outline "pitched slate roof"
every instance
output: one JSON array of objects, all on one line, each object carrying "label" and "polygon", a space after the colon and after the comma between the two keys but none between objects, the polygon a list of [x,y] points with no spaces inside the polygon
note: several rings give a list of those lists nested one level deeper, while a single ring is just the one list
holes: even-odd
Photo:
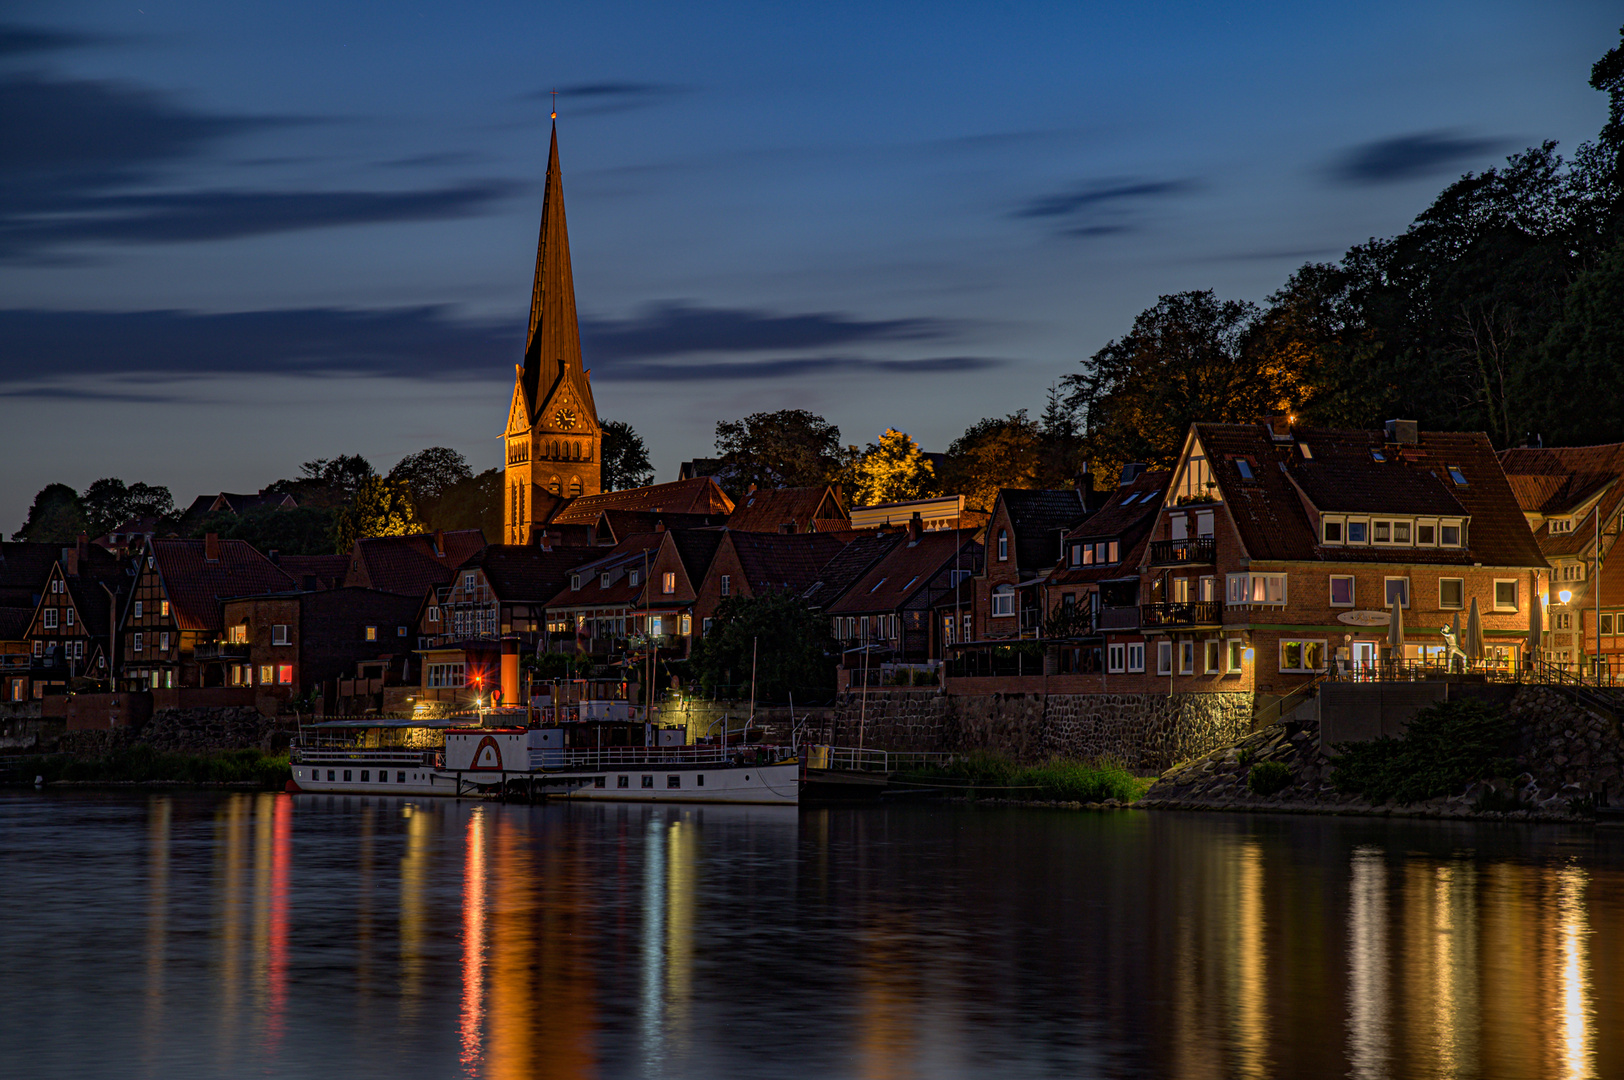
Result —
[{"label": "pitched slate roof", "polygon": [[[1262,424],[1195,424],[1194,429],[1248,555],[1254,560],[1416,561],[1434,563],[1480,563],[1487,566],[1537,567],[1546,565],[1492,447],[1482,433],[1422,432],[1416,446],[1389,444],[1383,431],[1296,429],[1291,440],[1274,440]],[[1321,511],[1470,516],[1466,549],[1322,548],[1304,499]],[[1456,485],[1446,470],[1457,467],[1468,483]],[[1247,461],[1251,478],[1244,478],[1237,461]],[[1307,443],[1312,456],[1305,458],[1299,447]],[[1380,451],[1385,460],[1377,461],[1371,450]]]},{"label": "pitched slate roof", "polygon": [[436,553],[434,534],[361,538],[357,540],[350,556],[350,569],[345,580],[345,585],[367,587],[414,597],[422,595],[429,586],[450,581],[455,568],[472,557],[486,545],[480,529],[446,531],[439,535],[444,550]]},{"label": "pitched slate roof", "polygon": [[304,589],[321,589],[328,590],[342,588],[350,566],[350,556],[342,554],[329,555],[278,555],[276,563]]},{"label": "pitched slate roof", "polygon": [[[903,543],[897,545],[852,584],[840,598],[825,608],[830,614],[856,614],[893,611],[905,606],[917,596],[944,567],[954,564],[961,549],[974,549],[976,542],[961,531],[941,530],[922,533],[912,542],[903,533]],[[965,571],[976,570],[975,560],[967,555],[962,558]]]},{"label": "pitched slate roof", "polygon": [[0,542],[0,606],[26,607],[31,613],[38,601],[49,576],[51,566],[60,556],[63,544],[20,542]]},{"label": "pitched slate roof", "polygon": [[584,496],[569,501],[549,520],[548,524],[596,524],[600,514],[607,510],[625,510],[648,513],[702,514],[730,514],[735,507],[712,477],[699,477],[692,479]]},{"label": "pitched slate roof", "polygon": [[841,597],[855,581],[898,545],[906,540],[905,531],[889,532],[865,532],[858,535],[819,569],[813,582],[802,595],[813,608],[826,608]]},{"label": "pitched slate roof", "polygon": [[1053,566],[1060,556],[1060,535],[1079,524],[1087,514],[1081,496],[1077,490],[1054,490],[1002,489],[997,497],[1004,505],[1015,534],[1016,565],[1025,571]]},{"label": "pitched slate roof", "polygon": [[534,546],[492,544],[457,569],[477,568],[482,571],[498,599],[505,602],[523,602],[544,603],[568,585],[570,571],[602,552],[599,548],[556,548],[549,550]]},{"label": "pitched slate roof", "polygon": [[777,591],[802,593],[819,579],[820,571],[847,546],[848,541],[823,533],[776,534],[766,533],[740,533],[729,530],[723,543],[732,547],[741,568],[745,584],[754,596]]},{"label": "pitched slate roof", "polygon": [[148,542],[176,622],[182,630],[220,630],[223,626],[219,601],[226,598],[294,590],[297,585],[289,576],[244,540],[219,539],[219,558],[211,562],[206,557],[206,539],[154,538]]},{"label": "pitched slate roof", "polygon": [[[572,568],[563,586],[545,605],[549,608],[563,608],[587,606],[642,607],[645,588],[648,584],[641,572],[647,564],[651,569],[656,553],[667,535],[663,533],[648,533],[628,537],[608,552]],[[568,577],[577,574],[581,577],[581,588],[577,590],[569,588]],[[630,583],[629,570],[639,570],[639,579],[636,585]],[[601,586],[601,577],[605,572],[612,576],[608,587]]]},{"label": "pitched slate roof", "polygon": [[[1062,546],[1062,560],[1047,580],[1054,585],[1077,584],[1131,576],[1141,561],[1171,476],[1168,470],[1142,472],[1135,480],[1114,490],[1096,512],[1065,535]],[[1119,563],[1070,567],[1064,559],[1065,546],[1072,541],[1097,540],[1120,539]]]},{"label": "pitched slate roof", "polygon": [[[1615,519],[1624,503],[1624,444],[1608,444],[1595,446],[1563,448],[1517,448],[1500,451],[1500,462],[1523,511],[1547,517],[1572,515],[1600,494],[1599,505],[1602,523]],[[1594,541],[1594,524],[1589,507],[1582,518],[1567,532],[1552,533],[1548,522],[1542,521],[1534,533],[1542,551],[1547,557],[1573,557],[1589,551]]]},{"label": "pitched slate roof", "polygon": [[661,527],[669,530],[720,527],[729,520],[726,514],[694,514],[641,511],[620,509],[607,509],[600,515],[597,527],[600,538],[607,536],[616,542],[623,538],[641,533],[660,531]]},{"label": "pitched slate roof", "polygon": [[850,517],[830,484],[818,486],[756,489],[747,493],[740,499],[728,521],[728,528],[735,532],[780,533],[787,524],[798,533],[816,527],[822,532],[832,528],[846,529],[850,527]]}]

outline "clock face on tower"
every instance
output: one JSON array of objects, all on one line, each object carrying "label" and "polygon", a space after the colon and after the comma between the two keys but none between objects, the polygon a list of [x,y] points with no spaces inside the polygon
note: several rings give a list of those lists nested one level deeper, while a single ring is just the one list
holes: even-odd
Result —
[{"label": "clock face on tower", "polygon": [[576,426],[576,418],[575,413],[571,410],[566,408],[558,411],[555,415],[555,420],[557,425],[561,430],[568,431],[574,430]]}]

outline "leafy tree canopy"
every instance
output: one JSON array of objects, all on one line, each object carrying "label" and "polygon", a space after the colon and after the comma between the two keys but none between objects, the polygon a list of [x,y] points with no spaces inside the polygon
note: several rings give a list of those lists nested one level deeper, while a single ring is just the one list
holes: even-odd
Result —
[{"label": "leafy tree canopy", "polygon": [[706,690],[712,693],[723,687],[749,686],[754,648],[757,701],[787,701],[792,693],[804,700],[818,690],[834,688],[834,644],[829,634],[828,620],[798,597],[787,593],[756,597],[729,597],[718,607],[711,630],[695,644],[689,667]]},{"label": "leafy tree canopy", "polygon": [[122,480],[115,478],[105,478],[96,481],[87,488],[80,499],[85,514],[87,531],[93,536],[102,535],[133,517],[149,516],[160,518],[173,517],[175,507],[168,487],[147,485],[139,482],[126,486]]},{"label": "leafy tree canopy", "polygon": [[449,530],[460,529],[480,529],[489,541],[503,536],[503,482],[501,469],[492,468],[469,478],[455,483],[445,491],[435,507],[433,519],[426,523],[427,527]]},{"label": "leafy tree canopy", "polygon": [[872,442],[854,465],[856,504],[865,506],[926,497],[935,490],[936,480],[933,466],[914,441],[904,432],[887,427],[877,444]]},{"label": "leafy tree canopy", "polygon": [[793,409],[753,414],[739,421],[717,422],[715,446],[725,467],[724,476],[718,477],[735,497],[753,485],[762,488],[812,486],[839,479],[847,461],[841,449],[839,428],[807,410]]},{"label": "leafy tree canopy", "polygon": [[406,483],[373,476],[362,481],[350,505],[338,513],[332,532],[333,546],[338,553],[348,553],[358,538],[368,537],[410,535],[424,530],[417,519]]},{"label": "leafy tree canopy", "polygon": [[343,508],[353,500],[363,481],[377,475],[369,461],[360,455],[341,455],[332,459],[322,458],[303,463],[300,476],[294,479],[282,479],[268,486],[267,491],[291,494],[301,506]]},{"label": "leafy tree canopy", "polygon": [[389,482],[405,484],[415,511],[422,522],[430,527],[439,527],[440,505],[449,491],[459,484],[472,478],[473,473],[462,454],[447,447],[431,447],[408,455],[395,465],[388,475]]},{"label": "leafy tree canopy", "polygon": [[627,422],[619,421],[602,421],[601,483],[605,491],[618,490],[646,486],[654,482],[655,472],[644,441]]},{"label": "leafy tree canopy", "polygon": [[1002,418],[984,419],[973,425],[947,448],[948,465],[941,482],[944,491],[964,495],[970,508],[990,511],[1001,488],[1036,488],[1044,462],[1044,434],[1038,423],[1028,418],[1026,409]]},{"label": "leafy tree canopy", "polygon": [[66,544],[74,542],[81,533],[88,532],[84,510],[78,493],[67,484],[51,483],[38,492],[30,508],[26,522],[10,539],[17,541]]},{"label": "leafy tree canopy", "polygon": [[225,511],[207,515],[192,528],[190,536],[197,538],[212,532],[223,538],[244,540],[263,553],[274,551],[288,555],[318,555],[332,553],[334,548],[334,529],[340,512],[333,509],[301,506],[292,509],[260,508],[241,515]]}]

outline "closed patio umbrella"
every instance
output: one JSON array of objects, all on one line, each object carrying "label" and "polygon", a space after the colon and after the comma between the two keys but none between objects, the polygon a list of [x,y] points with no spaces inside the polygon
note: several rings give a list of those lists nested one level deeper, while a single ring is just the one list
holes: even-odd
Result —
[{"label": "closed patio umbrella", "polygon": [[1394,660],[1403,658],[1403,648],[1405,643],[1402,610],[1402,604],[1395,601],[1391,609],[1388,642],[1393,652]]},{"label": "closed patio umbrella", "polygon": [[1474,661],[1483,659],[1484,653],[1483,629],[1476,596],[1471,599],[1466,628],[1466,641],[1463,648],[1469,659]]},{"label": "closed patio umbrella", "polygon": [[1527,642],[1527,647],[1530,665],[1537,663],[1542,637],[1542,624],[1541,599],[1536,590],[1532,596],[1529,606],[1530,615]]}]

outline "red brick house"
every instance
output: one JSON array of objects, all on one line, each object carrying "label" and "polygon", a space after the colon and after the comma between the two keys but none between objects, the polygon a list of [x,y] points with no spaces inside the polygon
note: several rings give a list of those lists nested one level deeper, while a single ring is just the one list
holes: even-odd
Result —
[{"label": "red brick house", "polygon": [[722,534],[722,539],[699,588],[693,604],[693,615],[700,635],[708,631],[718,605],[729,597],[754,597],[786,592],[804,595],[823,580],[822,570],[847,547],[849,540],[822,532],[776,533],[736,532],[730,529]]},{"label": "red brick house", "polygon": [[1038,638],[1044,617],[1043,588],[1049,574],[1060,560],[1062,537],[1086,518],[1085,495],[1080,490],[1036,490],[1004,489],[996,499],[985,533],[985,570],[976,580],[975,627],[984,640]]},{"label": "red brick house", "polygon": [[957,530],[923,532],[915,522],[890,550],[859,576],[838,598],[825,606],[835,639],[848,651],[870,647],[870,661],[917,663],[941,658],[943,644],[934,624],[933,603],[982,568],[982,547],[970,533]]},{"label": "red brick house", "polygon": [[344,581],[346,586],[376,589],[420,599],[431,585],[450,583],[455,569],[474,556],[485,546],[485,537],[479,529],[434,532],[405,536],[367,537],[357,539],[349,556],[349,569]]}]

